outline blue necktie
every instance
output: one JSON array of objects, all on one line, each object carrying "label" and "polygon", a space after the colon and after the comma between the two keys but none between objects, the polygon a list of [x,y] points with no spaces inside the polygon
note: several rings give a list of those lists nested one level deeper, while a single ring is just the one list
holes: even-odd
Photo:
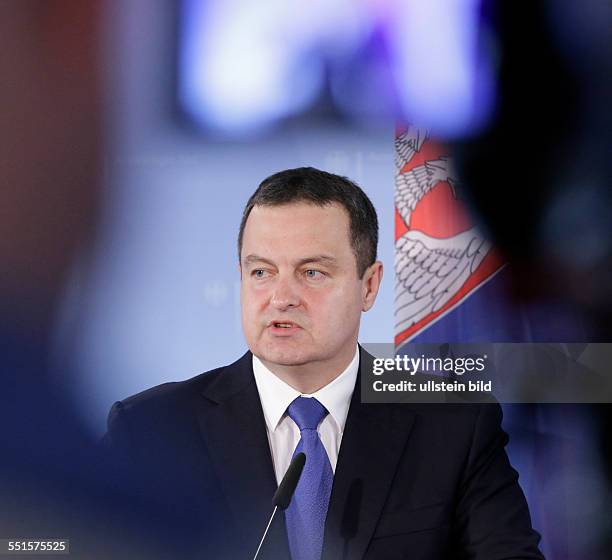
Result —
[{"label": "blue necktie", "polygon": [[301,437],[295,450],[294,455],[302,451],[306,456],[305,466],[291,502],[285,513],[288,536],[292,560],[320,560],[323,545],[324,527],[333,481],[333,473],[329,459],[317,432],[318,425],[328,413],[324,406],[314,398],[297,397],[289,406],[287,412],[300,429]]}]

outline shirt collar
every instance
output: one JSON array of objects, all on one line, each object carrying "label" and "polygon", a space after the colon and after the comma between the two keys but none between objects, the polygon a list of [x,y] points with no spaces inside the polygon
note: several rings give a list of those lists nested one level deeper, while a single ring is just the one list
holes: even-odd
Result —
[{"label": "shirt collar", "polygon": [[290,403],[299,396],[315,397],[325,407],[334,421],[340,433],[343,432],[353,391],[355,386],[359,364],[359,352],[357,347],[355,354],[351,362],[343,372],[328,384],[314,393],[307,395],[301,393],[280,379],[265,366],[257,357],[253,354],[253,371],[263,410],[266,423],[270,432],[274,431],[283,417]]}]

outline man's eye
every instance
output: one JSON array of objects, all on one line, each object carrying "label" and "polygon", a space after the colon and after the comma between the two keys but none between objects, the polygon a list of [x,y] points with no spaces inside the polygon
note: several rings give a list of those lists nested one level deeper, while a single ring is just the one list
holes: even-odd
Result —
[{"label": "man's eye", "polygon": [[311,269],[305,270],[305,274],[308,279],[318,279],[323,277],[323,273],[317,270]]},{"label": "man's eye", "polygon": [[266,271],[262,269],[254,269],[251,274],[256,278],[262,278],[266,276]]}]

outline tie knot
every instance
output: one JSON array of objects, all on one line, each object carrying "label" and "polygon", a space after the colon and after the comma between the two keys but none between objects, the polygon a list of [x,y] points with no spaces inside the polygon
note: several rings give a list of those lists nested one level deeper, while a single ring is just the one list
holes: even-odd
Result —
[{"label": "tie knot", "polygon": [[301,431],[308,429],[316,430],[319,424],[328,413],[325,407],[315,398],[297,397],[287,408],[288,414],[297,425]]}]

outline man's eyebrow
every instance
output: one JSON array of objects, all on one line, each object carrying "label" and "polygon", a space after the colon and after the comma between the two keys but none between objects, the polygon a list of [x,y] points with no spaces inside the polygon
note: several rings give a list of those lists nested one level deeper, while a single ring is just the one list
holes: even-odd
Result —
[{"label": "man's eyebrow", "polygon": [[296,264],[300,266],[311,263],[328,265],[332,266],[336,264],[337,260],[335,257],[327,255],[317,255],[308,257],[298,260]]},{"label": "man's eyebrow", "polygon": [[[314,263],[318,263],[331,266],[335,265],[337,263],[337,259],[333,256],[321,254],[322,255],[315,255],[299,259],[296,263],[297,266],[301,266],[305,264]],[[256,263],[264,263],[275,266],[275,263],[264,257],[254,254],[250,254],[243,258],[243,264],[248,265]]]},{"label": "man's eyebrow", "polygon": [[274,265],[274,263],[268,259],[265,258],[255,254],[251,254],[249,255],[244,257],[242,261],[244,265],[247,265],[255,263],[260,263],[262,262],[267,264]]}]

